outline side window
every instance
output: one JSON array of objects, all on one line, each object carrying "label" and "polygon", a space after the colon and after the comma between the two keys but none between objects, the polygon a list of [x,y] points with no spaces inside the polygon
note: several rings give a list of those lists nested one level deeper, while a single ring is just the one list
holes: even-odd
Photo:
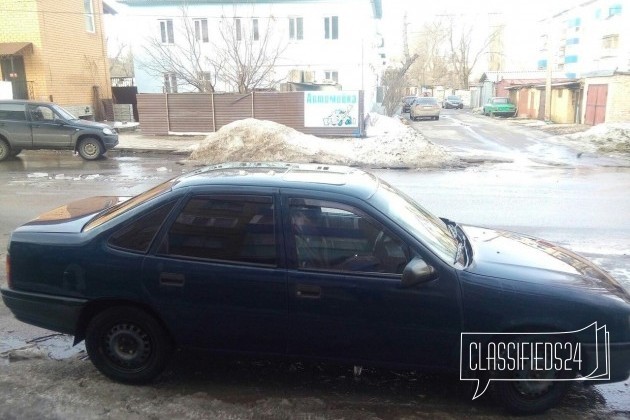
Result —
[{"label": "side window", "polygon": [[49,107],[45,106],[33,106],[28,108],[31,116],[31,120],[36,121],[55,121],[55,113]]},{"label": "side window", "polygon": [[0,104],[0,120],[19,121],[26,121],[25,107],[23,104]]},{"label": "side window", "polygon": [[409,259],[409,252],[405,244],[380,224],[359,210],[343,204],[310,200],[291,199],[289,213],[297,260],[298,268],[375,273],[401,274]]},{"label": "side window", "polygon": [[110,246],[121,248],[132,251],[145,252],[148,250],[156,234],[176,202],[172,202],[164,205],[119,230],[110,236],[108,242]]},{"label": "side window", "polygon": [[245,196],[198,196],[190,199],[170,228],[160,247],[160,254],[173,256],[272,265],[277,265],[273,197]]}]

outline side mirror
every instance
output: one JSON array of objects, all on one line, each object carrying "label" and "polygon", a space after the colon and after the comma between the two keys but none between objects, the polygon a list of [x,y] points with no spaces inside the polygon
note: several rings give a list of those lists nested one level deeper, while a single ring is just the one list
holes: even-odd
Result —
[{"label": "side mirror", "polygon": [[429,282],[438,278],[438,273],[435,269],[420,258],[416,257],[409,262],[403,271],[401,283],[405,288],[414,286],[420,284]]}]

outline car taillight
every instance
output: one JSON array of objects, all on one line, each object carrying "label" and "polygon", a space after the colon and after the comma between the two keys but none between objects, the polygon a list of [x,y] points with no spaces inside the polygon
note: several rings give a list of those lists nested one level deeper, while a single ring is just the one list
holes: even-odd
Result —
[{"label": "car taillight", "polygon": [[6,257],[6,269],[7,283],[9,288],[13,287],[12,286],[11,269],[11,265],[10,254],[7,254]]}]

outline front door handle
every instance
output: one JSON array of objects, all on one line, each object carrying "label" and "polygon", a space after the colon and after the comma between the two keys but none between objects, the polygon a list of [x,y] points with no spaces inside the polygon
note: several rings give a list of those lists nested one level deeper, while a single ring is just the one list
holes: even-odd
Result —
[{"label": "front door handle", "polygon": [[296,294],[298,298],[302,298],[319,299],[321,296],[321,287],[316,285],[298,284],[296,287]]},{"label": "front door handle", "polygon": [[161,273],[160,275],[159,282],[161,286],[165,286],[182,287],[185,282],[185,277],[183,274],[173,273]]}]

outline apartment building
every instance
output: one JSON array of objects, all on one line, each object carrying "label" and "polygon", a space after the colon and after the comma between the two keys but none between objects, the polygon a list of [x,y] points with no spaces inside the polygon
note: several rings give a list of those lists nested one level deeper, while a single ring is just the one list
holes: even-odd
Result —
[{"label": "apartment building", "polygon": [[[381,0],[223,0],[119,0],[120,4],[127,6],[126,11],[121,10],[135,30],[129,38],[134,54],[134,74],[139,93],[178,92],[235,92],[246,93],[252,90],[280,90],[288,84],[300,90],[323,89],[363,90],[368,110],[376,100],[376,92],[383,66],[382,47],[383,42],[377,30],[382,13]],[[258,80],[244,80],[249,76],[242,61],[252,60],[251,68],[260,65],[262,44],[266,46],[270,70]],[[177,71],[171,72],[159,62],[180,59]],[[242,71],[229,71],[235,61],[241,61]]]},{"label": "apartment building", "polygon": [[94,106],[100,107],[101,99],[111,98],[109,71],[102,21],[103,11],[113,13],[113,9],[99,0],[1,0],[0,5],[0,63],[2,81],[10,82],[13,98],[53,101],[70,108],[78,114],[92,114]]},{"label": "apartment building", "polygon": [[593,74],[612,71],[625,72],[630,71],[630,4],[622,0],[590,0],[556,14],[540,22],[540,53],[538,63],[538,69],[546,69],[549,63],[553,70],[563,71],[568,78],[580,78]]}]

